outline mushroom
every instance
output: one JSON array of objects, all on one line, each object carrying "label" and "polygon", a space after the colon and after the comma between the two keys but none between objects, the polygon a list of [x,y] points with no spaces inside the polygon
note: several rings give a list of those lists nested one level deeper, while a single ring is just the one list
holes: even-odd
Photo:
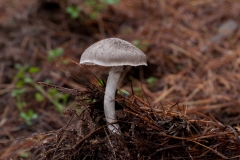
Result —
[{"label": "mushroom", "polygon": [[108,124],[108,129],[113,133],[121,134],[120,127],[118,123],[116,123],[115,102],[115,95],[117,86],[120,76],[123,71],[123,66],[126,65],[132,66],[147,65],[146,60],[146,55],[140,50],[136,47],[130,43],[121,39],[115,38],[108,38],[95,43],[86,49],[83,53],[80,60],[80,64],[93,65],[97,65],[102,66],[111,67],[107,81],[106,86],[104,98],[104,112],[106,120]]}]

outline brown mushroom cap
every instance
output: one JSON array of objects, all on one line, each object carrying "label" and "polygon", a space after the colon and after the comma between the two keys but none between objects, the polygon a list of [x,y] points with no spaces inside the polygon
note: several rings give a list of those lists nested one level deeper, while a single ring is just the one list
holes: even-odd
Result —
[{"label": "brown mushroom cap", "polygon": [[108,38],[95,43],[85,50],[82,55],[80,60],[80,64],[94,65],[107,66],[107,67],[118,66],[128,65],[132,66],[147,65],[146,60],[146,55],[140,50],[129,42],[122,40],[118,38]]}]

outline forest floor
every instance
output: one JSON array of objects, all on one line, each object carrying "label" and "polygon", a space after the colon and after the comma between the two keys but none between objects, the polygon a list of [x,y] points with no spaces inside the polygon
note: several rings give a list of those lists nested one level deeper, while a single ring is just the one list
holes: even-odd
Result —
[{"label": "forest floor", "polygon": [[[83,1],[65,0],[46,0],[32,1],[0,0],[0,7],[0,159],[75,159],[79,158],[84,159],[132,159],[150,159],[158,157],[164,159],[194,159],[239,158],[240,152],[239,128],[240,114],[240,0],[190,0],[141,0],[99,1],[95,0]],[[102,39],[116,37],[130,42],[143,51],[147,57],[148,66],[132,67],[126,67],[122,75],[119,87],[125,95],[119,93],[116,99],[119,111],[118,116],[124,137],[111,136],[106,129],[102,110],[102,101],[104,87],[94,77],[102,81],[106,81],[109,69],[104,67],[88,66],[82,66],[78,64],[83,51],[92,44]],[[84,115],[80,114],[83,106],[94,107]],[[90,103],[80,97],[85,96],[95,101]],[[87,131],[78,131],[85,127]]]}]

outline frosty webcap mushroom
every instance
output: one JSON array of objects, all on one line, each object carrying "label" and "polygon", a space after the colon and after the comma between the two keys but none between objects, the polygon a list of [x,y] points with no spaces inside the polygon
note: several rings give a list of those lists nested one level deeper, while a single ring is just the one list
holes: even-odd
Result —
[{"label": "frosty webcap mushroom", "polygon": [[97,65],[102,66],[111,67],[107,81],[106,86],[104,98],[104,110],[106,121],[111,124],[107,124],[109,130],[114,133],[121,134],[120,127],[118,123],[116,123],[117,119],[116,120],[115,105],[115,94],[118,82],[121,74],[123,70],[123,66],[126,65],[132,66],[147,65],[146,60],[146,55],[140,50],[129,42],[116,38],[109,38],[100,41],[92,45],[84,51],[82,55],[80,60],[80,64],[93,65]]}]

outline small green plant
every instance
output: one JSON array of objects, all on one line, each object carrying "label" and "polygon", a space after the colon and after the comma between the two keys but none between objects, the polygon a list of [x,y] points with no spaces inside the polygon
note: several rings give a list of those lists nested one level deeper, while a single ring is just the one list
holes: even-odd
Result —
[{"label": "small green plant", "polygon": [[129,92],[124,89],[121,89],[117,90],[117,93],[124,96],[128,97],[130,94]]},{"label": "small green plant", "polygon": [[77,19],[79,16],[81,10],[82,9],[78,6],[71,5],[73,6],[68,6],[66,9],[66,11],[70,16],[72,19]]},{"label": "small green plant", "polygon": [[16,105],[21,112],[23,108],[27,106],[25,105],[27,105],[25,101],[22,100],[21,96],[24,92],[25,94],[26,89],[24,88],[18,88],[20,89],[15,89],[13,90],[11,96],[16,98]]},{"label": "small green plant", "polygon": [[144,52],[147,50],[150,45],[149,42],[137,39],[136,39],[132,41],[133,46],[134,45]]},{"label": "small green plant", "polygon": [[29,153],[23,150],[20,150],[18,153],[19,156],[24,159],[29,159]]},{"label": "small green plant", "polygon": [[133,87],[133,91],[135,95],[140,96],[142,95],[142,88],[140,87]]},{"label": "small green plant", "polygon": [[16,88],[12,90],[11,96],[12,95],[16,100],[16,105],[20,113],[20,116],[24,121],[27,125],[31,125],[31,121],[34,119],[37,119],[38,115],[32,110],[26,110],[25,107],[27,107],[27,102],[26,102],[22,99],[23,95],[28,93],[27,86],[31,86],[35,88],[36,90],[35,95],[34,93],[35,100],[38,102],[42,102],[46,96],[55,106],[57,111],[61,112],[62,114],[63,110],[63,106],[67,105],[68,94],[63,94],[54,89],[51,89],[46,92],[42,87],[32,80],[31,76],[34,74],[39,72],[41,70],[37,67],[29,66],[24,66],[17,64],[16,64],[15,68],[17,68],[18,72],[15,77],[16,84]]},{"label": "small green plant", "polygon": [[48,89],[49,96],[50,95],[57,103],[55,104],[56,110],[60,112],[61,113],[63,112],[64,106],[68,105],[67,104],[67,102],[69,95],[70,94],[65,94],[60,92],[57,90],[53,88],[52,88]]},{"label": "small green plant", "polygon": [[40,93],[35,93],[34,97],[35,95],[35,100],[39,102],[42,102],[44,100],[44,96]]},{"label": "small green plant", "polygon": [[153,89],[154,86],[157,81],[157,78],[155,77],[148,77],[150,78],[146,78],[148,79],[146,80],[149,85],[150,89]]},{"label": "small green plant", "polygon": [[101,0],[99,1],[108,5],[113,5],[119,3],[119,0]]},{"label": "small green plant", "polygon": [[98,79],[97,83],[99,84],[97,85],[104,86],[106,82],[102,79]]},{"label": "small green plant", "polygon": [[107,7],[107,6],[112,5],[119,3],[119,0],[84,0],[84,5],[90,8],[91,12],[89,15],[90,18],[93,19],[97,19],[102,11]]},{"label": "small green plant", "polygon": [[153,85],[157,80],[157,78],[155,77],[148,77],[150,78],[146,78],[148,79],[146,80],[148,84]]},{"label": "small green plant", "polygon": [[84,6],[82,6],[70,5],[66,7],[66,13],[68,13],[72,19],[77,19],[80,15],[81,10],[82,12],[82,8],[87,7],[87,12],[90,12],[88,13],[87,13],[90,18],[95,20],[96,18],[97,20],[100,14],[107,6],[112,5],[119,3],[119,0],[83,0]]},{"label": "small green plant", "polygon": [[63,55],[64,50],[61,48],[57,48],[55,49],[49,50],[48,53],[48,58],[47,56],[48,61],[52,61],[57,58]]},{"label": "small green plant", "polygon": [[16,68],[19,70],[15,77],[16,81],[17,79],[16,88],[12,91],[11,95],[16,98],[16,105],[20,113],[20,117],[24,120],[27,125],[31,125],[31,120],[35,119],[39,116],[31,110],[25,111],[24,107],[25,108],[27,106],[27,102],[26,102],[22,99],[22,95],[27,92],[26,88],[22,87],[26,84],[34,82],[33,81],[29,76],[25,74],[26,72],[32,74],[30,73],[35,73],[39,72],[40,69],[36,67],[32,67],[22,66],[18,64],[16,64],[15,67]]},{"label": "small green plant", "polygon": [[29,110],[26,112],[22,112],[24,111],[20,112],[20,117],[24,120],[27,125],[31,125],[31,123],[32,125],[31,120],[39,118],[38,117],[37,112],[36,114],[33,110]]}]

